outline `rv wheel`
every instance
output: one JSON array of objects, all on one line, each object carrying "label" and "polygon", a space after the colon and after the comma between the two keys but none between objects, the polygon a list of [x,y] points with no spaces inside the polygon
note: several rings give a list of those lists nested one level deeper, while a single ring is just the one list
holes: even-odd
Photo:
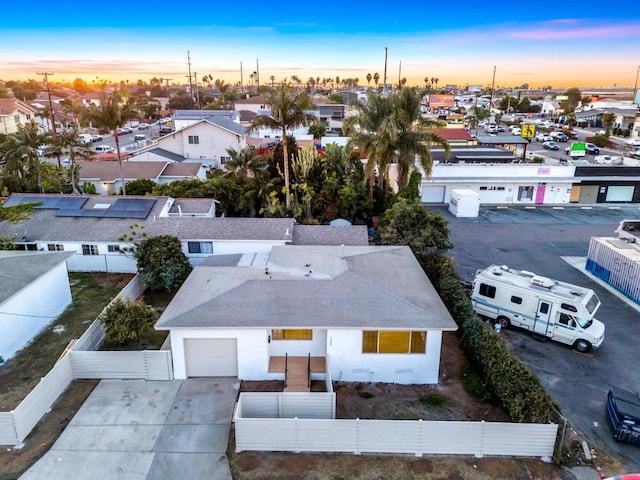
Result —
[{"label": "rv wheel", "polygon": [[588,341],[584,340],[577,340],[575,344],[576,349],[581,352],[584,353],[589,351],[591,347],[590,343]]},{"label": "rv wheel", "polygon": [[502,317],[498,317],[497,321],[503,329],[507,328],[510,326],[510,322],[508,318],[506,317],[500,316]]}]

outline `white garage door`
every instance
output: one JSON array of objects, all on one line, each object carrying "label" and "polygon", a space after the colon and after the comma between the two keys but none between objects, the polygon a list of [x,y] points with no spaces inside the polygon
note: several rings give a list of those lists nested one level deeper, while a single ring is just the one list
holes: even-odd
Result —
[{"label": "white garage door", "polygon": [[444,203],[445,190],[446,186],[422,186],[421,201],[424,203]]},{"label": "white garage door", "polygon": [[187,377],[196,377],[237,376],[237,354],[236,339],[211,339],[200,338],[196,339],[185,339],[184,343],[186,370]]}]

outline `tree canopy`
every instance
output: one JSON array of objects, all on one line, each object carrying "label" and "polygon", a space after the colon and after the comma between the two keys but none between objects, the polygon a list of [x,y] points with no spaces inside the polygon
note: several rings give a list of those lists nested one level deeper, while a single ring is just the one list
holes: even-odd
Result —
[{"label": "tree canopy", "polygon": [[142,239],[136,246],[134,250],[134,255],[137,261],[138,270],[143,273],[145,285],[151,290],[171,290],[182,284],[193,268],[182,250],[181,241],[176,237],[164,235]]}]

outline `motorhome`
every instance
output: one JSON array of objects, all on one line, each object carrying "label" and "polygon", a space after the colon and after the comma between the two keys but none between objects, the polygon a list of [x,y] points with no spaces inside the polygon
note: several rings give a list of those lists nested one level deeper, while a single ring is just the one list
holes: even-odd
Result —
[{"label": "motorhome", "polygon": [[605,325],[594,317],[601,303],[593,290],[537,275],[532,272],[510,268],[506,266],[492,265],[476,272],[473,284],[472,302],[476,313],[493,320],[503,328],[511,326],[522,328],[530,331],[534,334],[573,346],[582,353],[599,348],[603,342],[605,333]]}]

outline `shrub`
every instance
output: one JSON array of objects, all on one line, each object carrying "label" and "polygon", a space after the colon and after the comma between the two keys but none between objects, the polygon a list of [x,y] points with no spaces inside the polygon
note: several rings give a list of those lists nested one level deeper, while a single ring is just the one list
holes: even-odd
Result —
[{"label": "shrub", "polygon": [[151,290],[170,290],[181,285],[192,270],[192,266],[184,253],[179,239],[173,236],[164,235],[144,239],[136,246],[135,253],[138,270],[143,273],[145,285]]},{"label": "shrub", "polygon": [[435,393],[436,394],[431,394],[425,397],[420,398],[420,402],[423,406],[428,407],[440,407],[445,405],[450,402],[449,398],[443,395]]},{"label": "shrub", "polygon": [[155,308],[142,302],[133,302],[128,299],[125,300],[117,299],[109,305],[99,318],[101,322],[105,327],[107,337],[114,342],[122,344],[130,340],[139,340],[141,335],[151,328],[155,323],[159,316]]}]

